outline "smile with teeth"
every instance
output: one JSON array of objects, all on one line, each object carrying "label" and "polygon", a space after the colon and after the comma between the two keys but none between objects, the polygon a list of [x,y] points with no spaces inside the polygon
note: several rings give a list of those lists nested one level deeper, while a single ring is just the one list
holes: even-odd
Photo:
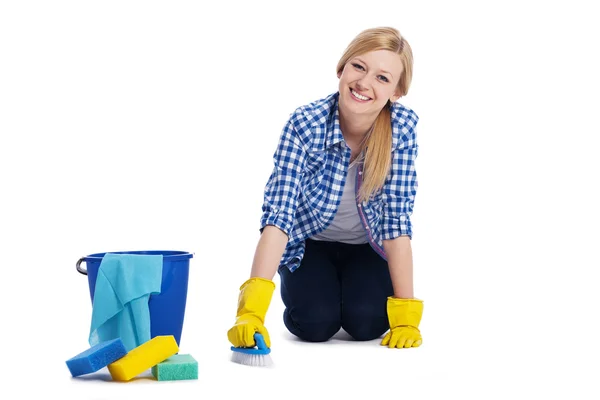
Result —
[{"label": "smile with teeth", "polygon": [[371,100],[370,98],[359,94],[352,89],[350,89],[352,95],[359,100],[364,101]]}]

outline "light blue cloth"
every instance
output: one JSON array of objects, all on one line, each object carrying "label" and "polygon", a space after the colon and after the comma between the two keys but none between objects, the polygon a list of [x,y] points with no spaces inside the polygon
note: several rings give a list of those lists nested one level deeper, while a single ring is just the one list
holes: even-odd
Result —
[{"label": "light blue cloth", "polygon": [[159,255],[106,253],[101,262],[96,280],[89,340],[90,347],[108,340],[121,338],[127,352],[151,339],[149,301],[150,295],[159,294],[161,289],[163,256]]}]

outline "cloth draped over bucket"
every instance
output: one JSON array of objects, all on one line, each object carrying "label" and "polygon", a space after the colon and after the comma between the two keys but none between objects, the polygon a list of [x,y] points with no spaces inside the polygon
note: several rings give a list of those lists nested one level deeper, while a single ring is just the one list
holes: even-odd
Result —
[{"label": "cloth draped over bucket", "polygon": [[93,299],[93,306],[89,340],[90,347],[108,340],[121,338],[128,352],[151,339],[151,323],[148,303],[151,295],[161,293],[163,255],[128,254],[107,253],[103,257],[98,272]]}]

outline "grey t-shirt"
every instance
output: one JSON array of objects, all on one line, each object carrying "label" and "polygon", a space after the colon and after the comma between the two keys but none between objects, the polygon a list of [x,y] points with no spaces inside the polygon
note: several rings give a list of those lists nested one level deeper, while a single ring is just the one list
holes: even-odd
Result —
[{"label": "grey t-shirt", "polygon": [[349,167],[342,197],[340,204],[333,221],[326,230],[311,237],[311,239],[317,240],[341,242],[351,244],[361,244],[368,243],[368,238],[359,216],[355,196],[355,185],[358,166],[358,162],[354,161]]}]

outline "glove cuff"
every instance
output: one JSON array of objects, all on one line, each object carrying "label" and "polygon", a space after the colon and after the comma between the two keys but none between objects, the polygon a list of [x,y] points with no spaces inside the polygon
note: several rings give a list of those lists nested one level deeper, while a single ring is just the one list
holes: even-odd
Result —
[{"label": "glove cuff", "polygon": [[418,329],[422,317],[423,309],[423,301],[419,299],[402,299],[389,296],[387,303],[387,310],[390,328],[394,328],[400,326],[411,326]]},{"label": "glove cuff", "polygon": [[239,290],[242,291],[247,287],[249,286],[258,287],[264,287],[265,289],[270,288],[273,292],[275,288],[275,283],[271,280],[263,278],[257,277],[252,277],[247,280],[240,286]]},{"label": "glove cuff", "polygon": [[273,281],[263,278],[253,277],[244,282],[240,287],[238,303],[237,317],[247,314],[253,314],[264,324],[265,317],[270,304],[275,287],[275,285]]}]

